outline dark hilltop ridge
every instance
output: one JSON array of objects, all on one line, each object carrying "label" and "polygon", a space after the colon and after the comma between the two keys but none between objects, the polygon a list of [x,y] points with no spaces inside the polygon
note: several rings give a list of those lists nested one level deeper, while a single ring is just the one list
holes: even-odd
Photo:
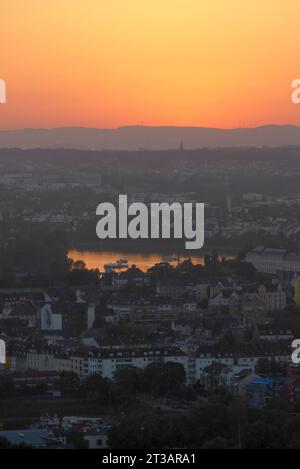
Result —
[{"label": "dark hilltop ridge", "polygon": [[216,128],[192,127],[181,127],[163,126],[159,127],[145,126],[127,126],[114,129],[102,129],[78,127],[65,127],[49,129],[28,129],[0,131],[0,148],[20,148],[24,149],[45,148],[92,150],[152,150],[191,149],[230,147],[275,147],[300,145],[300,127],[289,125],[268,125],[254,128],[220,129]]}]

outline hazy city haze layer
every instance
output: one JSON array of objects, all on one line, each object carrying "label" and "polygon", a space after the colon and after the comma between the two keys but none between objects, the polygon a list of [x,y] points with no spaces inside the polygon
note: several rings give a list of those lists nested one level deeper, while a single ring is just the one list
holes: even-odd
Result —
[{"label": "hazy city haze layer", "polygon": [[134,150],[145,149],[150,150],[189,149],[223,147],[246,147],[300,145],[300,126],[277,126],[271,125],[254,128],[221,129],[194,127],[160,127],[130,126],[113,129],[98,129],[74,127],[47,129],[28,129],[9,131],[0,131],[0,148],[22,148],[26,149],[37,148],[69,148],[99,150]]}]

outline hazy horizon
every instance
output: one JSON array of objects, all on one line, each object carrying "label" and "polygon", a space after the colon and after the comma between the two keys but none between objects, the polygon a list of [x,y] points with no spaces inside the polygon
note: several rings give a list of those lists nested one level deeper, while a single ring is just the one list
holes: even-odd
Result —
[{"label": "hazy horizon", "polygon": [[74,126],[69,127],[39,128],[31,128],[16,130],[0,131],[0,148],[21,148],[25,149],[42,148],[50,148],[92,150],[162,150],[211,148],[234,147],[256,147],[267,146],[271,147],[300,145],[300,127],[292,125],[265,125],[260,127],[225,129],[219,128],[179,126],[125,126],[117,128],[105,129]]},{"label": "hazy horizon", "polygon": [[284,123],[280,124],[272,123],[265,123],[267,124],[249,126],[227,127],[208,126],[194,125],[172,125],[166,124],[162,125],[130,124],[126,124],[118,126],[106,127],[94,127],[83,125],[66,125],[46,127],[19,127],[7,129],[3,128],[0,128],[0,132],[10,132],[32,130],[46,130],[69,129],[77,129],[100,130],[105,130],[109,131],[130,128],[173,128],[194,129],[198,129],[219,130],[226,131],[241,130],[256,129],[270,127],[292,127],[300,128],[300,124],[294,124]]}]

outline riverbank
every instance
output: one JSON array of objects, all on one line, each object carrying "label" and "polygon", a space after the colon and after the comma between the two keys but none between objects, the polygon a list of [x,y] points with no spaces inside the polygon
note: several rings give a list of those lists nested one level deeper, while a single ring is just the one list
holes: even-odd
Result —
[{"label": "riverbank", "polygon": [[[186,259],[190,259],[195,264],[205,265],[205,255],[212,252],[203,253],[201,249],[201,251],[172,250],[171,248],[167,251],[158,249],[155,251],[149,250],[117,249],[119,250],[109,249],[101,250],[89,245],[88,247],[79,249],[71,249],[68,253],[68,257],[72,258],[75,262],[79,260],[83,261],[88,269],[98,269],[104,272],[106,264],[113,264],[122,259],[127,261],[127,266],[135,265],[143,271],[146,271],[154,265],[161,262],[166,261],[175,266],[176,265]],[[229,259],[237,257],[232,253],[226,253],[222,251],[217,257],[221,260],[222,257]]]}]

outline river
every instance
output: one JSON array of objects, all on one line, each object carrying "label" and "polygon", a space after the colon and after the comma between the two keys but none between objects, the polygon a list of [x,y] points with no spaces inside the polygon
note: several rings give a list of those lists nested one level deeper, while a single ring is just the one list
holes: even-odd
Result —
[{"label": "river", "polygon": [[[76,261],[76,260],[80,260],[84,261],[88,269],[94,269],[98,268],[100,271],[104,271],[104,264],[112,263],[122,259],[127,259],[129,266],[134,264],[144,272],[155,264],[161,262],[166,254],[151,252],[133,252],[111,251],[103,251],[81,250],[73,249],[69,251],[68,256]],[[185,259],[191,258],[192,262],[195,264],[199,264],[204,265],[204,255],[186,255],[184,254],[179,256],[181,262]],[[171,257],[176,257],[176,260],[169,262],[175,266],[178,258],[178,254],[170,253],[167,255]],[[231,259],[235,257],[226,255],[225,259]]]}]

